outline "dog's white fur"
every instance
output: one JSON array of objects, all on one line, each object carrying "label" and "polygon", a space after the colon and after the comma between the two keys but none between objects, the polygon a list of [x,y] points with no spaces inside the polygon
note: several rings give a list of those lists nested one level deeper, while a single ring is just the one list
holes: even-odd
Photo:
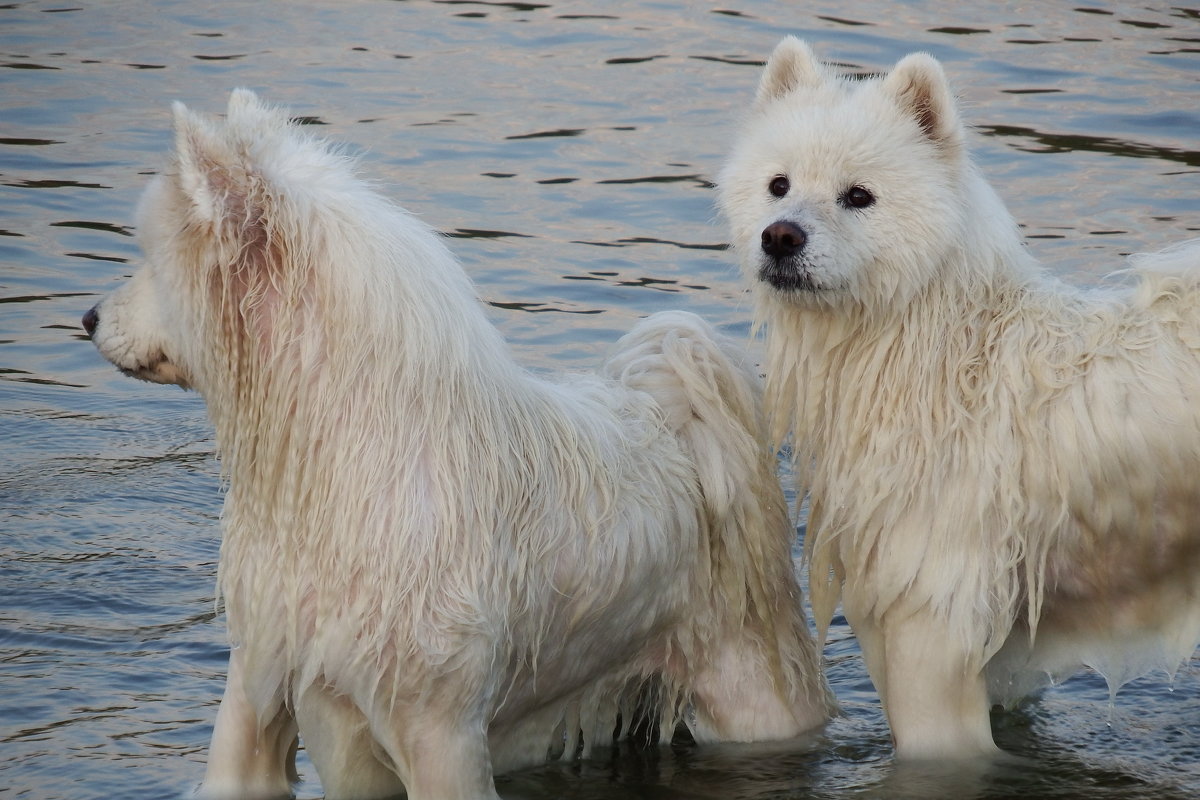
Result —
[{"label": "dog's white fur", "polygon": [[[1032,259],[1005,207],[969,160],[963,124],[940,64],[924,54],[908,56],[882,77],[856,81],[833,74],[801,41],[788,37],[768,60],[749,119],[721,176],[720,202],[744,270],[755,287],[758,322],[767,328],[767,398],[777,438],[792,435],[800,492],[810,502],[806,544],[816,618],[823,629],[840,601],[858,638],[902,757],[993,753],[988,704],[1021,696],[1085,663],[1103,672],[1114,686],[1155,666],[1172,670],[1194,651],[1200,632],[1200,248],[1194,243],[1134,261],[1135,289],[1085,293],[1057,283]],[[776,260],[763,246],[781,220],[806,234],[800,251]],[[848,191],[857,185],[875,200],[856,206]]]},{"label": "dog's white fur", "polygon": [[485,315],[469,280],[435,233],[356,179],[350,161],[241,89],[233,94],[223,124],[176,107],[176,154],[168,173],[152,182],[139,209],[139,234],[148,261],[129,283],[98,305],[88,325],[102,354],[136,377],[197,388],[207,402],[228,482],[219,578],[233,649],[201,794],[210,797],[287,797],[298,730],[330,798],[387,797],[406,789],[412,799],[495,798],[492,774],[609,743],[619,719],[628,730],[638,700],[653,699],[666,736],[681,716],[699,741],[790,738],[826,721],[833,706],[806,626],[789,546],[794,536],[760,420],[760,389],[746,358],[695,316],[679,312],[651,316],[620,341],[600,375],[545,381],[519,368]]}]

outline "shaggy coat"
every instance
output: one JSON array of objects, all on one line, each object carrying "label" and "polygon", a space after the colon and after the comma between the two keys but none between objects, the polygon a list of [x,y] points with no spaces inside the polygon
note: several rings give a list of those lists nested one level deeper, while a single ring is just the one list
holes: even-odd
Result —
[{"label": "shaggy coat", "polygon": [[227,482],[219,576],[232,648],[226,692],[216,719],[203,793],[204,797],[288,797],[298,732],[330,798],[386,797],[405,791],[412,800],[495,799],[492,774],[609,744],[619,721],[628,731],[636,702],[650,702],[666,737],[680,717],[700,741],[789,738],[825,722],[833,707],[803,615],[790,549],[794,535],[759,419],[759,387],[745,357],[694,315],[669,312],[644,321],[619,342],[600,375],[545,381],[516,366],[463,270],[432,231],[356,178],[350,161],[244,91],[237,91],[221,123],[176,107],[176,151],[169,170],[150,185],[139,210],[139,233],[147,261],[129,283],[90,312],[85,324],[103,355],[136,377],[195,388],[207,401]]},{"label": "shaggy coat", "polygon": [[789,37],[780,44],[766,66],[749,120],[721,177],[721,203],[767,335],[767,397],[777,440],[791,434],[801,495],[809,504],[806,545],[816,620],[823,629],[841,600],[882,700],[901,756],[967,755],[994,751],[988,712],[990,702],[1014,699],[1086,664],[1105,674],[1113,687],[1152,668],[1175,669],[1200,639],[1200,248],[1193,244],[1132,262],[1132,289],[1080,292],[1049,277],[1027,252],[1013,220],[967,156],[964,126],[940,65],[926,55],[910,55],[885,76],[854,82],[821,66],[806,45]]}]

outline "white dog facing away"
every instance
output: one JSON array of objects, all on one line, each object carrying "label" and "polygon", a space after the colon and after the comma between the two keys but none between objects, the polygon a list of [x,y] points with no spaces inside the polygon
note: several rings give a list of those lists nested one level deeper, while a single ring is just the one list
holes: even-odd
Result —
[{"label": "white dog facing away", "polygon": [[1086,292],[1060,285],[1033,260],[1007,210],[968,158],[964,126],[940,64],[924,54],[909,55],[883,77],[850,81],[819,63],[805,43],[789,37],[777,47],[765,68],[749,118],[719,181],[721,202],[743,270],[755,287],[757,318],[767,331],[767,402],[777,440],[791,435],[801,495],[810,503],[806,543],[815,616],[824,630],[839,600],[861,646],[902,758],[996,753],[989,723],[989,705],[1022,696],[1087,664],[1102,672],[1113,687],[1152,668],[1176,669],[1200,641],[1200,247],[1194,243],[1132,262],[1133,289]]},{"label": "white dog facing away", "polygon": [[102,354],[131,376],[197,389],[207,401],[227,482],[219,579],[233,648],[201,793],[205,797],[288,797],[299,735],[330,798],[386,797],[405,791],[412,800],[495,799],[493,774],[612,743],[617,724],[629,728],[635,702],[651,694],[666,735],[682,719],[699,741],[783,739],[823,724],[834,709],[805,620],[789,547],[794,537],[760,412],[760,387],[746,359],[693,314],[666,313],[646,319],[617,344],[601,375],[545,381],[516,366],[465,273],[434,232],[357,180],[350,160],[244,90],[234,91],[223,123],[175,107],[176,151],[168,171],[150,185],[139,208],[138,229],[147,264],[85,317],[84,324]]}]

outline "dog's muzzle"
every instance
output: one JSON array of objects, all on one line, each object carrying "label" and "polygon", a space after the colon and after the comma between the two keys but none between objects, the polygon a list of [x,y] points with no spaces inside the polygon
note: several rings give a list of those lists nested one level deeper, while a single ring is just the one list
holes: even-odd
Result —
[{"label": "dog's muzzle", "polygon": [[804,266],[801,257],[808,239],[804,229],[792,222],[781,220],[769,224],[761,233],[762,264],[759,271],[759,279],[780,290],[811,291],[817,288],[810,271]]}]

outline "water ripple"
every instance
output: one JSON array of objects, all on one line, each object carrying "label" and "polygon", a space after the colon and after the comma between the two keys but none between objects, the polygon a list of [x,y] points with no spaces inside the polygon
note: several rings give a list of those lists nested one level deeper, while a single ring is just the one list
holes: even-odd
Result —
[{"label": "water ripple", "polygon": [[[182,0],[75,1],[66,5],[0,2],[5,53],[0,54],[0,192],[5,213],[0,238],[0,599],[0,794],[51,800],[149,799],[184,795],[199,782],[229,650],[214,597],[222,496],[212,430],[199,396],[126,379],[100,358],[78,326],[83,310],[122,281],[137,253],[132,225],[139,194],[171,145],[170,100],[219,115],[233,86],[254,86],[305,124],[349,145],[373,180],[452,240],[522,364],[587,371],[639,317],[666,308],[692,309],[747,342],[751,309],[713,210],[712,184],[772,44],[795,32],[853,75],[875,74],[912,49],[929,50],[944,61],[983,135],[974,140],[979,161],[1030,233],[1031,247],[1065,277],[1086,279],[1120,265],[1120,253],[1167,244],[1200,227],[1197,85],[1200,11],[1188,7],[1109,4],[977,5],[936,0],[919,4],[815,0],[799,12],[788,4],[570,3],[566,0],[276,4],[198,3]],[[992,721],[998,738],[1022,765],[971,781],[894,765],[888,729],[853,635],[840,615],[829,629],[825,666],[845,712],[814,738],[777,747],[616,747],[591,760],[526,771],[498,782],[504,798],[795,800],[866,798],[1178,800],[1200,796],[1200,660],[1192,659],[1173,680],[1130,684],[1110,708],[1105,682],[1087,673]],[[322,795],[302,752],[299,798]]]}]

